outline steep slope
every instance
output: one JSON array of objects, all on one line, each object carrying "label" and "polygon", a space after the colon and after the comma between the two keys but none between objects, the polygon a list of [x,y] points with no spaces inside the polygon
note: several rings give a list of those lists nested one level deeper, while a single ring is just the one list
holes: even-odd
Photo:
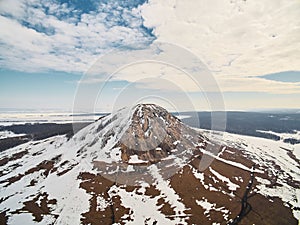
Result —
[{"label": "steep slope", "polygon": [[[220,135],[204,131],[199,131],[188,127],[161,107],[149,104],[145,105],[141,104],[131,108],[125,108],[103,118],[81,130],[69,140],[64,136],[56,136],[44,140],[28,142],[0,153],[0,224],[208,224],[276,224],[297,224],[296,216],[299,220],[299,199],[300,169],[299,160],[294,154],[290,145],[257,138],[250,141],[248,137],[229,135],[225,135],[226,140],[219,140]],[[205,157],[214,159],[206,170],[201,170],[200,161]],[[222,150],[216,155],[211,150],[211,145]]]},{"label": "steep slope", "polygon": [[185,125],[178,119],[159,106],[151,104],[141,104],[131,108],[125,108],[120,110],[115,113],[105,117],[77,133],[72,140],[81,146],[76,156],[80,161],[84,162],[89,169],[95,169],[106,178],[121,183],[125,183],[129,185],[134,185],[139,181],[141,177],[149,183],[153,182],[148,165],[155,164],[160,169],[163,178],[167,178],[173,175],[177,170],[181,168],[194,157],[198,147],[205,146],[207,142],[204,136]]}]

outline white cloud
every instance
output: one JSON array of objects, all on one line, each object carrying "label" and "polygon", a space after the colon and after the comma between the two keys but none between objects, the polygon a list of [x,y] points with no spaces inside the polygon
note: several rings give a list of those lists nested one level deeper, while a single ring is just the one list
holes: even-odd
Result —
[{"label": "white cloud", "polygon": [[[38,0],[28,1],[17,1],[13,0],[4,6],[4,1],[1,1],[0,14],[0,22],[2,30],[0,33],[0,49],[2,61],[0,63],[1,68],[11,69],[23,71],[42,71],[53,70],[71,72],[85,72],[99,56],[114,48],[122,47],[137,48],[145,45],[153,38],[146,35],[141,27],[142,23],[139,10],[135,8],[131,10],[127,9],[112,9],[109,4],[102,4],[96,12],[84,13],[80,13],[65,4],[60,5],[55,3],[54,1],[46,2]],[[124,14],[126,24],[116,23],[119,21],[109,20],[106,18],[117,12],[122,16]],[[71,14],[76,14],[76,16],[71,16]]]},{"label": "white cloud", "polygon": [[11,0],[9,1],[0,1],[0,13],[4,13],[8,15],[12,16],[16,18],[20,18],[24,16],[25,12],[24,11],[25,7],[25,3],[24,1],[16,0]]},{"label": "white cloud", "polygon": [[[299,84],[265,80],[254,76],[283,71],[300,70],[300,19],[300,2],[296,0],[287,1],[281,0],[245,1],[233,0],[229,1],[205,0],[170,0],[164,1],[152,0],[138,8],[114,10],[110,4],[102,4],[97,11],[93,12],[80,14],[65,4],[60,5],[52,1],[46,2],[38,0],[27,1],[11,0],[7,2],[0,1],[0,24],[1,28],[0,37],[0,52],[1,56],[0,67],[24,71],[41,71],[54,70],[70,72],[86,72],[100,56],[120,46],[131,49],[144,47],[150,44],[153,39],[145,34],[141,27],[142,22],[147,28],[152,28],[157,40],[170,42],[191,50],[206,64],[216,77],[220,90],[228,92],[262,92],[287,94],[300,92]],[[196,92],[200,89],[188,76],[174,67],[158,64],[145,63],[123,69],[115,76],[114,80],[124,80],[137,83],[139,87],[175,91],[172,85],[164,87],[159,82],[159,77],[168,80],[187,92]],[[88,83],[101,82],[103,77],[93,77],[82,82]],[[187,64],[190,59],[174,56],[173,61],[183,61]],[[72,10],[78,17],[65,17],[61,20],[58,16],[69,15]],[[153,76],[157,82],[142,80]],[[214,87],[210,88],[208,84],[205,91],[215,91]],[[125,19],[126,24],[118,23],[120,18]],[[44,7],[48,7],[47,14]],[[120,56],[120,60],[127,55]],[[98,67],[95,72],[100,72]]]},{"label": "white cloud", "polygon": [[231,78],[223,77],[219,79],[218,80],[219,84],[223,92],[262,92],[276,94],[300,94],[300,83],[291,83],[283,82],[268,80],[261,78],[252,77],[238,78]]},{"label": "white cloud", "polygon": [[[124,80],[131,83],[135,83],[137,88],[144,89],[150,89],[158,91],[168,91],[173,93],[177,91],[192,92],[259,92],[278,94],[289,94],[300,93],[300,83],[274,81],[265,79],[260,77],[248,76],[237,76],[219,75],[213,80],[213,74],[206,70],[201,61],[197,61],[190,52],[176,46],[162,44],[164,45],[154,45],[147,49],[131,52],[133,51],[115,52],[101,58],[96,62],[81,82],[89,83]],[[113,72],[113,75],[110,79],[109,77]],[[158,47],[160,51],[156,51]]]},{"label": "white cloud", "polygon": [[170,0],[166,1],[150,0],[148,4],[142,5],[142,14],[145,26],[153,28],[158,41],[166,41],[186,47],[198,56],[209,68],[215,75],[220,87],[224,91],[250,92],[254,91],[274,93],[300,93],[299,84],[270,81],[259,78],[250,78],[248,77],[284,71],[300,71],[300,22],[299,18],[300,12],[300,2],[296,0],[287,1],[281,0],[246,1],[234,0],[227,1],[209,0],[192,0],[188,1],[180,0]]},{"label": "white cloud", "polygon": [[[212,92],[219,91],[215,85],[210,85],[207,81],[203,80],[203,83],[197,84],[190,75],[173,67],[156,63],[143,63],[140,64],[129,66],[115,74],[114,80],[124,80],[137,83],[138,87],[157,90],[170,91],[178,91],[179,89],[186,92],[205,92],[210,91]],[[237,77],[219,76],[216,81],[218,86],[222,92],[261,92],[277,94],[287,94],[300,93],[300,83],[293,83],[274,81],[256,77]],[[152,80],[145,80],[148,78],[152,78]],[[173,85],[167,85],[168,82]]]},{"label": "white cloud", "polygon": [[219,74],[233,76],[249,75],[250,76],[290,70],[300,70],[300,66],[299,62],[300,58],[300,22],[299,18],[300,12],[300,2],[297,0],[286,1],[282,0],[245,1],[233,0],[229,1],[205,0],[193,0],[189,1],[177,0],[162,1],[156,0],[150,0],[148,4],[143,5],[142,13],[145,26],[153,27],[158,41],[166,41],[185,46],[199,56],[209,68]]}]

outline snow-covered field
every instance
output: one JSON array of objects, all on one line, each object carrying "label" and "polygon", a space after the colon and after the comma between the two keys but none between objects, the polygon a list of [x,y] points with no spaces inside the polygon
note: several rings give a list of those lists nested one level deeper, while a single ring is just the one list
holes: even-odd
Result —
[{"label": "snow-covered field", "polygon": [[[47,224],[55,222],[55,224],[80,224],[80,215],[89,210],[89,200],[92,196],[79,187],[81,181],[77,179],[81,171],[85,171],[90,170],[90,165],[81,162],[87,162],[87,158],[81,161],[68,149],[80,149],[81,144],[73,141],[67,143],[65,137],[61,136],[56,136],[43,141],[32,141],[27,143],[0,153],[0,159],[14,154],[24,150],[29,152],[26,156],[8,163],[1,169],[5,175],[0,178],[0,181],[22,174],[32,168],[37,168],[43,162],[61,155],[61,157],[55,164],[57,171],[49,174],[46,179],[42,169],[24,177],[18,181],[8,186],[1,182],[0,195],[0,199],[7,199],[0,203],[0,211],[6,211],[13,212],[23,208],[23,202],[30,200],[38,193],[47,193],[49,199],[56,199],[58,204],[52,206],[50,215],[45,215],[39,223],[33,221],[30,213],[11,214],[8,224]],[[154,164],[151,169],[151,173],[156,181],[156,187],[175,210],[175,217],[171,220],[164,215],[159,209],[157,203],[161,196],[153,197],[145,195],[146,187],[150,187],[148,183],[142,182],[135,192],[128,192],[121,186],[113,186],[109,189],[108,193],[110,197],[119,196],[121,201],[121,205],[132,210],[127,224],[143,224],[145,218],[150,218],[148,223],[156,221],[160,224],[187,224],[184,219],[190,216],[185,213],[186,207],[182,202],[180,197],[174,190],[168,181],[162,178],[157,167]],[[300,145],[292,145],[276,141],[253,137],[237,135],[225,133],[223,142],[235,147],[243,147],[249,154],[254,156],[257,164],[266,163],[269,159],[276,160],[284,171],[290,175],[296,180],[300,181],[300,171],[296,163],[287,156],[281,147],[291,149],[300,160],[299,155]],[[270,181],[258,177],[259,183],[258,190],[262,195],[276,196],[296,207],[300,207],[300,190],[292,188],[281,180],[282,187],[270,188],[265,187]],[[229,214],[229,210],[223,207],[218,207],[214,202],[210,202],[205,198],[200,199],[196,199],[196,203],[205,210],[205,216],[212,210],[223,212],[225,219]],[[215,177],[214,179],[222,181],[227,185],[229,190],[234,191],[240,186],[235,182],[210,167],[208,168]],[[104,210],[110,203],[99,196],[98,198],[100,210]],[[294,211],[294,215],[299,221],[300,217],[299,211]],[[37,183],[33,186],[28,185],[34,179]],[[60,172],[66,171],[70,169],[66,174],[59,176]],[[212,187],[207,187],[213,191],[218,190]],[[13,169],[15,164],[20,164],[17,168]],[[231,163],[230,161],[222,160],[227,163]],[[201,173],[196,172],[201,178]],[[55,215],[59,215],[56,220]],[[219,157],[214,160],[220,160]]]},{"label": "snow-covered field", "polygon": [[[239,149],[243,149],[256,164],[261,166],[263,165],[269,169],[274,175],[278,176],[277,182],[281,185],[274,188],[268,188],[265,186],[271,183],[265,179],[258,179],[261,184],[259,186],[259,192],[266,196],[280,197],[285,202],[292,204],[296,208],[300,209],[300,187],[296,189],[287,185],[285,178],[287,176],[291,176],[295,181],[300,181],[300,144],[293,145],[288,143],[284,143],[283,140],[278,141],[262,138],[233,134],[225,132],[220,135],[214,135],[220,132],[214,132],[198,129],[206,134],[207,136],[213,139],[218,139],[222,137],[219,141],[226,145]],[[300,211],[298,210],[293,211],[295,217],[300,221]],[[281,175],[277,175],[278,171],[278,167],[285,172]],[[270,162],[276,162],[277,167],[272,167]],[[296,158],[298,162],[289,155],[290,151]]]},{"label": "snow-covered field", "polygon": [[280,133],[272,131],[269,131],[257,130],[257,132],[269,134],[275,135],[281,138],[279,139],[282,141],[283,141],[287,139],[291,139],[300,140],[300,131],[294,130],[294,133]]},{"label": "snow-covered field", "polygon": [[[295,187],[300,184],[300,145],[293,145],[279,141],[227,133],[214,132],[197,129],[198,133],[207,136],[208,142],[223,146],[217,154],[209,153],[202,143],[195,144],[199,151],[198,156],[208,155],[214,159],[205,171],[197,170],[191,161],[179,158],[190,156],[176,153],[176,146],[183,142],[178,140],[173,142],[174,148],[168,156],[159,163],[149,165],[137,165],[141,163],[149,163],[134,154],[129,156],[128,164],[122,162],[122,151],[116,146],[131,126],[133,111],[121,110],[83,128],[69,140],[64,136],[55,136],[42,140],[28,142],[7,150],[0,152],[0,213],[4,213],[8,218],[8,224],[75,224],[90,224],[90,218],[94,217],[106,224],[119,222],[111,222],[111,216],[126,224],[194,224],[190,220],[194,218],[201,218],[209,224],[226,224],[232,220],[238,212],[240,205],[240,197],[246,187],[250,173],[255,172],[255,179],[256,185],[253,191],[261,196],[260,200],[267,204],[272,204],[272,197],[277,197],[284,205],[280,203],[275,207],[286,207],[292,209],[294,217],[300,220],[300,189]],[[131,190],[125,181],[133,177],[138,184]],[[103,172],[93,165],[98,161],[105,165]],[[170,121],[166,115],[164,117],[158,116],[162,122],[171,126]],[[137,127],[143,127],[143,112],[138,111],[138,115],[141,122]],[[182,168],[172,171],[174,163]],[[256,165],[255,169],[251,168],[250,162]],[[164,149],[160,146],[156,151],[160,152]],[[33,208],[43,208],[42,212]],[[147,132],[153,128],[148,127]],[[167,173],[172,175],[163,176]],[[145,170],[147,175],[143,176]],[[151,177],[150,182],[147,176]]]},{"label": "snow-covered field", "polygon": [[[96,120],[100,117],[104,115],[107,115],[107,113],[83,113],[61,112],[42,112],[44,111],[38,112],[34,111],[24,112],[13,111],[9,112],[1,112],[0,110],[0,126],[7,126],[20,124],[31,123],[61,123],[84,122],[92,122]],[[191,117],[188,115],[178,115],[177,117],[180,119],[185,119]]]},{"label": "snow-covered field", "polygon": [[84,122],[90,122],[94,121],[100,117],[102,115],[106,115],[99,113],[95,114],[91,113],[82,113],[62,112],[18,112],[14,111],[12,112],[0,112],[0,126],[6,126],[18,124],[33,123],[61,123]]},{"label": "snow-covered field", "polygon": [[0,131],[0,140],[3,139],[12,137],[16,137],[26,135],[24,134],[15,134],[14,132],[5,130],[4,131]]}]

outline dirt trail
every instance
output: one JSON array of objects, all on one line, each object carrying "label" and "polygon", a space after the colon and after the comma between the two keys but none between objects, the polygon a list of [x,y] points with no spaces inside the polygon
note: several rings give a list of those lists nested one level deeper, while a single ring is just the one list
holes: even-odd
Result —
[{"label": "dirt trail", "polygon": [[252,168],[252,171],[250,175],[250,179],[243,196],[242,199],[241,204],[241,208],[240,212],[233,221],[228,224],[229,225],[235,225],[239,223],[252,209],[251,205],[248,202],[249,193],[250,193],[254,180],[254,176],[255,164]]}]

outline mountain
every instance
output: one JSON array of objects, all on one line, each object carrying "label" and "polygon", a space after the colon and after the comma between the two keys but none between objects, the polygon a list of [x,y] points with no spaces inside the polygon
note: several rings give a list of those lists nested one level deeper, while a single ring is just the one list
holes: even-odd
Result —
[{"label": "mountain", "polygon": [[104,117],[80,130],[71,139],[63,134],[36,141],[30,141],[4,151],[0,153],[0,224],[297,224],[300,217],[299,189],[300,185],[300,164],[296,149],[288,144],[265,139],[204,130],[192,129],[161,107],[153,104],[140,104],[131,108],[125,108]]}]

